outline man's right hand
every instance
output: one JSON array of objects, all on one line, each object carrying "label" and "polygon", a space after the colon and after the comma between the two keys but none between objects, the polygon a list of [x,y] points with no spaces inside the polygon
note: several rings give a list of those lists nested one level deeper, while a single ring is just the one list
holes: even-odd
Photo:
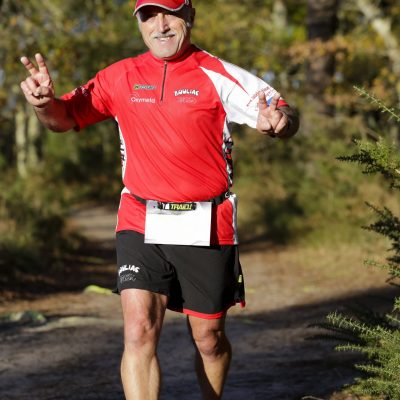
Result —
[{"label": "man's right hand", "polygon": [[21,57],[21,62],[29,72],[30,76],[26,79],[22,81],[20,85],[27,101],[33,106],[39,108],[44,108],[52,102],[55,96],[54,86],[44,59],[42,55],[38,53],[34,56],[37,63],[37,67],[25,56]]},{"label": "man's right hand", "polygon": [[62,100],[55,98],[55,92],[53,83],[44,59],[42,55],[38,53],[35,56],[37,67],[25,56],[21,58],[21,61],[30,74],[20,85],[27,101],[33,106],[38,118],[45,127],[53,131],[60,132],[64,132],[74,128],[76,124],[73,118],[69,116],[65,104]]}]

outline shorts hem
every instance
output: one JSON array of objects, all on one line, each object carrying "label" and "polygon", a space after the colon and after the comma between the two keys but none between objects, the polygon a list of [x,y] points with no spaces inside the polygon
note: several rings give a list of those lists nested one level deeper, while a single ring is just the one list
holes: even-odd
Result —
[{"label": "shorts hem", "polygon": [[124,290],[132,289],[141,290],[153,293],[164,295],[168,297],[170,296],[170,294],[168,290],[161,289],[157,288],[150,288],[144,284],[145,285],[142,285],[138,284],[140,285],[130,286],[126,286],[120,287],[115,289],[114,293],[119,294]]},{"label": "shorts hem", "polygon": [[229,309],[237,304],[241,304],[241,308],[245,308],[245,301],[241,301],[239,302],[233,302],[222,311],[215,313],[212,314],[208,313],[204,313],[185,308],[178,308],[166,307],[170,310],[176,312],[182,313],[186,315],[192,316],[204,319],[210,319],[208,320],[221,318]]}]

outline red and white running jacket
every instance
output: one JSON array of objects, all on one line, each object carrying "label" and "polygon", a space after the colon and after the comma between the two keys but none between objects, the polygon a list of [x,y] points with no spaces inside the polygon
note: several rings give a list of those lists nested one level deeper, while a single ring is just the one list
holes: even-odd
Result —
[{"label": "red and white running jacket", "polygon": [[[132,193],[146,199],[179,202],[208,200],[225,192],[231,187],[233,176],[231,153],[233,144],[230,129],[231,123],[246,124],[255,129],[258,113],[258,92],[264,91],[269,102],[277,91],[261,79],[238,67],[213,56],[192,45],[178,60],[166,61],[155,58],[150,52],[120,61],[102,70],[86,84],[63,96],[68,112],[76,121],[76,129],[113,117],[118,123],[120,136],[123,183],[125,187],[122,193],[116,230],[133,230],[144,233],[145,207],[133,197]],[[213,206],[211,244],[237,244],[236,213],[236,195],[232,196],[219,205]],[[281,99],[278,107],[287,104]]]}]

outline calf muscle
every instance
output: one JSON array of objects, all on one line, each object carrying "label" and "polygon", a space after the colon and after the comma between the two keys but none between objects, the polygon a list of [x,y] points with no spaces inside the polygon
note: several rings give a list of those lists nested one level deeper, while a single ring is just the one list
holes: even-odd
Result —
[{"label": "calf muscle", "polygon": [[121,374],[125,395],[127,400],[154,400],[158,399],[161,382],[161,376],[159,364],[157,356],[157,346],[160,335],[167,302],[167,297],[163,295],[152,293],[144,290],[134,289],[127,289],[122,291],[121,298],[124,322],[124,352],[121,364]]}]

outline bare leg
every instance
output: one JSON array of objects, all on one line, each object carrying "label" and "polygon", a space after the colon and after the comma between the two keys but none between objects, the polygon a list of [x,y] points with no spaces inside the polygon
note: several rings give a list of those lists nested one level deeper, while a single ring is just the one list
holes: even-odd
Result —
[{"label": "bare leg", "polygon": [[125,396],[127,400],[157,400],[159,396],[161,380],[161,376],[159,364],[156,351],[165,312],[167,301],[167,296],[137,289],[126,289],[121,292],[121,300],[124,323],[124,351],[121,364],[121,375]]},{"label": "bare leg", "polygon": [[208,320],[189,316],[188,321],[189,329],[196,349],[195,362],[196,371],[203,398],[203,400],[217,400],[221,399],[224,385],[229,368],[231,357],[231,346],[224,332],[225,316],[219,319],[214,319]]}]

